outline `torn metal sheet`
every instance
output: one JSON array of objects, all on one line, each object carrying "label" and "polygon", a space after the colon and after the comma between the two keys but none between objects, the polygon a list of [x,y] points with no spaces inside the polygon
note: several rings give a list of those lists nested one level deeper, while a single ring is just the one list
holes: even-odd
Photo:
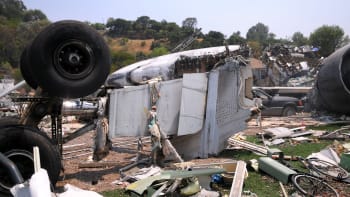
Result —
[{"label": "torn metal sheet", "polygon": [[270,128],[264,129],[265,133],[265,135],[271,136],[273,139],[287,137],[291,136],[294,132],[290,129],[283,127],[278,127],[274,128]]},{"label": "torn metal sheet", "polygon": [[294,138],[303,136],[308,135],[310,135],[314,133],[311,131],[304,131],[306,132],[301,132],[295,133],[288,137]]},{"label": "torn metal sheet", "polygon": [[155,167],[151,166],[152,167],[140,169],[138,172],[134,173],[134,175],[128,175],[131,177],[137,180],[145,179],[145,178],[158,174],[162,171],[160,167],[156,166]]},{"label": "torn metal sheet", "polygon": [[150,186],[156,181],[163,180],[167,180],[171,179],[174,180],[178,178],[185,178],[201,176],[208,176],[214,174],[219,174],[224,172],[226,171],[222,168],[215,168],[211,169],[201,169],[190,171],[164,171],[159,175],[149,177],[135,182],[129,185],[126,189],[134,192],[140,195],[142,195],[147,189]]},{"label": "torn metal sheet", "polygon": [[327,131],[321,130],[309,130],[312,132],[312,136],[317,137],[319,137],[325,134]]},{"label": "torn metal sheet", "polygon": [[317,153],[313,153],[306,158],[317,158],[321,160],[323,160],[336,165],[340,162],[340,159],[337,153],[331,148],[326,148]]},{"label": "torn metal sheet", "polygon": [[312,139],[305,137],[299,136],[301,137],[297,137],[291,138],[292,141],[301,142],[313,141],[312,140]]},{"label": "torn metal sheet", "polygon": [[272,141],[271,142],[272,145],[277,145],[282,144],[286,141],[284,139],[278,138],[279,139],[275,139]]}]

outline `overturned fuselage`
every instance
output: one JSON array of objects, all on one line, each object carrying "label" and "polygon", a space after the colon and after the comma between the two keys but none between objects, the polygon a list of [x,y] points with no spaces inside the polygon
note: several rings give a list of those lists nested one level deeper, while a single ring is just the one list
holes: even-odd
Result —
[{"label": "overturned fuselage", "polygon": [[339,114],[350,114],[350,107],[349,103],[350,99],[350,45],[348,45],[336,51],[324,60],[321,65],[314,88],[313,88],[309,97],[311,106],[318,110],[328,111],[329,112]]}]

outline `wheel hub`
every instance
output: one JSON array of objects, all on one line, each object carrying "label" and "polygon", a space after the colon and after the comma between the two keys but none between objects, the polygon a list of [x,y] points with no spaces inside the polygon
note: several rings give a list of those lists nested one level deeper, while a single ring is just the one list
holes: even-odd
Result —
[{"label": "wheel hub", "polygon": [[86,44],[80,41],[74,40],[70,40],[65,42],[57,47],[54,53],[54,65],[59,74],[63,77],[74,80],[80,79],[85,77],[89,75],[93,69],[95,60],[93,52],[91,48]]},{"label": "wheel hub", "polygon": [[[33,157],[32,153],[29,152],[25,150],[19,150],[15,149],[3,154],[7,157],[16,165],[24,180],[26,180],[30,178],[34,172],[34,166]],[[3,174],[0,173],[1,177],[0,182],[0,187],[4,188],[9,190],[13,185],[11,178],[7,173]]]}]

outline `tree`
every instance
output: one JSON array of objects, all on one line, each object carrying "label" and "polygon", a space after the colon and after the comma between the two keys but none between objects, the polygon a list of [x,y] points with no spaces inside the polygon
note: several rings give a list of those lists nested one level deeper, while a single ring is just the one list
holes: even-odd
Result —
[{"label": "tree", "polygon": [[196,29],[197,25],[197,19],[193,17],[188,17],[190,18],[186,18],[182,23],[182,28],[187,29],[189,29],[193,31]]},{"label": "tree", "polygon": [[238,32],[233,32],[233,34],[229,37],[228,42],[230,44],[234,44],[241,45],[245,43],[246,42],[244,38],[240,35],[240,31],[236,31]]},{"label": "tree", "polygon": [[116,18],[118,19],[109,18],[107,22],[106,26],[108,29],[108,34],[112,36],[115,36],[120,37],[125,36],[132,27],[132,26],[131,22],[124,19]]},{"label": "tree", "polygon": [[89,25],[91,26],[97,30],[105,30],[106,29],[106,25],[102,23],[94,23]]},{"label": "tree", "polygon": [[261,43],[265,43],[269,36],[269,30],[268,26],[264,25],[264,24],[259,22],[254,26],[251,27],[248,31],[246,35],[247,40],[250,41],[256,41]]},{"label": "tree", "polygon": [[43,20],[47,20],[47,16],[41,11],[36,9],[32,10],[29,10],[24,12],[23,19],[24,22],[35,21]]},{"label": "tree", "polygon": [[338,48],[341,47],[345,39],[343,29],[338,26],[334,25],[333,26],[323,25],[310,34],[310,39],[309,37],[310,42],[313,46],[320,47],[320,52],[319,50],[320,55],[324,56],[325,57],[329,55],[333,52]]},{"label": "tree", "polygon": [[256,41],[248,41],[248,46],[251,48],[253,57],[257,58],[261,58],[260,57],[262,54],[262,48],[260,43]]},{"label": "tree", "polygon": [[308,39],[305,37],[304,36],[301,32],[295,32],[292,37],[292,40],[295,45],[300,46],[306,45],[308,43]]},{"label": "tree", "polygon": [[214,31],[210,31],[204,36],[204,40],[202,41],[203,45],[203,47],[209,47],[218,46],[222,46],[224,44],[225,36],[220,32]]},{"label": "tree", "polygon": [[136,21],[133,24],[134,30],[137,32],[141,32],[141,33],[143,32],[150,27],[150,17],[146,16],[140,16],[142,17],[138,17]]},{"label": "tree", "polygon": [[26,8],[21,0],[0,0],[0,15],[4,16],[8,19],[12,19],[21,20],[24,12],[26,9]]},{"label": "tree", "polygon": [[112,51],[111,56],[112,63],[111,72],[113,72],[118,69],[123,67],[124,66],[134,63],[136,61],[135,56],[125,51],[120,51],[118,52]]},{"label": "tree", "polygon": [[151,57],[155,57],[163,55],[168,54],[168,50],[164,47],[156,47],[158,48],[154,48],[151,53],[150,56]]}]

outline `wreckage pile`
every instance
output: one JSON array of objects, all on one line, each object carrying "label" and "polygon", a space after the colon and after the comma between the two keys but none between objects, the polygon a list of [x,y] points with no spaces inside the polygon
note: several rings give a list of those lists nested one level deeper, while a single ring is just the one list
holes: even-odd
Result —
[{"label": "wreckage pile", "polygon": [[319,58],[317,55],[318,48],[312,48],[309,46],[296,47],[283,45],[273,45],[265,49],[261,58],[262,62],[266,65],[267,69],[267,79],[261,80],[257,82],[256,86],[311,86],[317,73],[317,67],[319,64]]},{"label": "wreckage pile", "polygon": [[[310,129],[304,126],[291,129],[284,127],[265,128],[255,135],[261,140],[262,145],[246,141],[246,136],[242,134],[237,134],[231,137],[228,141],[228,145],[227,149],[231,150],[244,149],[258,154],[257,159],[253,159],[248,162],[253,169],[259,172],[263,172],[277,179],[280,183],[283,196],[288,196],[285,186],[291,184],[293,187],[287,190],[296,191],[300,194],[309,196],[348,196],[348,191],[342,191],[338,188],[339,184],[346,188],[350,183],[350,127],[347,125],[333,131],[316,130]],[[286,155],[278,147],[295,146],[302,143],[320,143],[320,140],[334,140],[332,144],[318,152],[313,153],[305,158],[301,157],[298,152],[291,151],[293,155]],[[289,164],[294,161],[303,163],[304,169],[295,168]],[[330,124],[338,124],[338,122],[333,122]]]}]

